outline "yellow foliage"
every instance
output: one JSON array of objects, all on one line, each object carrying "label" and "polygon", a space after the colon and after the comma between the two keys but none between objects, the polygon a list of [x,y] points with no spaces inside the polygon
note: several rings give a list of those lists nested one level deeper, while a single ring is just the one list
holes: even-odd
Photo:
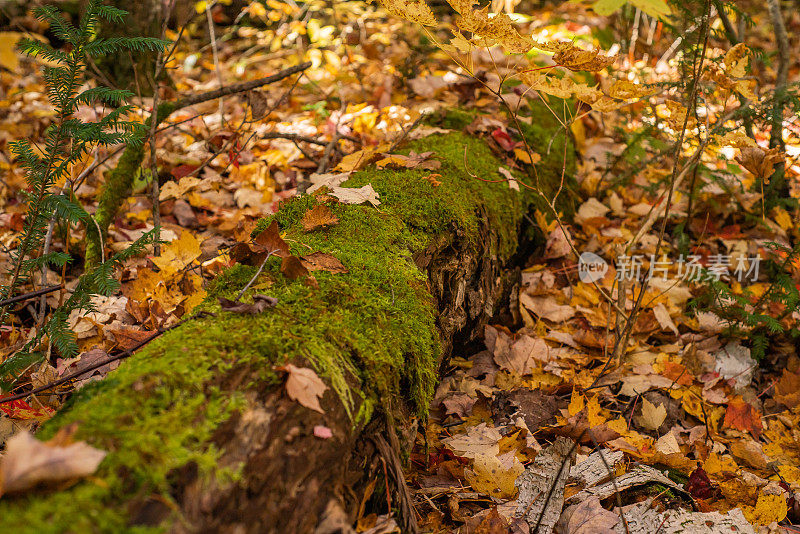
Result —
[{"label": "yellow foliage", "polygon": [[487,45],[495,42],[501,45],[510,53],[524,53],[530,50],[534,45],[534,41],[529,37],[520,34],[507,14],[503,13],[494,14],[490,17],[487,6],[479,10],[474,10],[472,0],[447,0],[460,17],[457,22],[457,27],[463,31],[470,32],[488,41]]},{"label": "yellow foliage", "polygon": [[786,516],[788,512],[788,507],[784,495],[765,495],[763,494],[759,496],[755,507],[751,506],[742,506],[742,511],[746,519],[751,523],[757,526],[766,525],[783,520]]},{"label": "yellow foliage", "polygon": [[433,26],[437,24],[436,18],[428,5],[422,0],[381,0],[384,7],[391,14],[425,26]]}]

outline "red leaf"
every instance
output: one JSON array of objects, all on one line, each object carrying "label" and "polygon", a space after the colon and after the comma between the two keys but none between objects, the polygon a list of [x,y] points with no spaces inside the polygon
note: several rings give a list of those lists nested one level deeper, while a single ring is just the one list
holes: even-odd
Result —
[{"label": "red leaf", "polygon": [[505,131],[500,128],[496,128],[491,134],[493,138],[504,150],[508,151],[512,151],[517,145]]},{"label": "red leaf", "polygon": [[199,167],[196,165],[184,164],[176,167],[172,169],[171,174],[178,180],[190,174],[195,171]]},{"label": "red leaf", "polygon": [[689,476],[686,489],[694,498],[701,499],[715,499],[720,497],[721,493],[719,487],[711,482],[707,474],[700,466]]}]

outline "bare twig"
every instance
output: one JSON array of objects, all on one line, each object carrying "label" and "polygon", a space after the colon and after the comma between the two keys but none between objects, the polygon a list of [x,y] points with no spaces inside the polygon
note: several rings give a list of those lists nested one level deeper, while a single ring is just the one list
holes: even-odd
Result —
[{"label": "bare twig", "polygon": [[5,306],[16,303],[39,297],[58,290],[63,286],[57,285],[53,286],[45,287],[37,290],[19,295],[15,297],[10,298],[0,301],[0,306]]},{"label": "bare twig", "polygon": [[[778,46],[778,66],[775,85],[775,98],[773,106],[771,121],[770,148],[778,147],[783,151],[785,147],[782,135],[783,129],[783,111],[786,98],[785,92],[787,84],[790,55],[789,50],[789,40],[778,0],[767,0],[768,7]],[[776,166],[776,171],[781,172],[783,165]]]}]

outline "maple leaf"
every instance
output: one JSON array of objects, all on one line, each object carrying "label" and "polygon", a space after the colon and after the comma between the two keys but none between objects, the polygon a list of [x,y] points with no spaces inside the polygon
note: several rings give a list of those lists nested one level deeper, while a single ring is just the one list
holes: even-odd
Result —
[{"label": "maple leaf", "polygon": [[180,238],[175,240],[163,247],[161,256],[154,256],[149,259],[161,270],[162,276],[167,277],[181,270],[200,256],[202,252],[199,241],[191,232],[184,230],[181,234]]},{"label": "maple leaf", "polygon": [[287,364],[277,369],[288,372],[285,388],[287,393],[291,399],[310,409],[314,410],[320,413],[325,413],[320,405],[319,400],[328,388],[325,384],[312,369],[303,367],[297,367],[291,364]]},{"label": "maple leaf", "polygon": [[437,24],[434,14],[424,0],[380,0],[386,10],[393,15],[403,18],[412,22],[427,26],[433,26]]},{"label": "maple leaf", "polygon": [[71,443],[64,434],[58,435],[48,442],[41,442],[25,430],[8,440],[5,453],[0,462],[0,494],[14,493],[27,490],[41,483],[50,483],[85,477],[94,472],[107,453],[90,446],[83,441]]},{"label": "maple leaf", "polygon": [[723,423],[723,427],[730,428],[750,433],[757,438],[762,434],[762,424],[760,415],[756,409],[740,397],[731,400],[728,404]]},{"label": "maple leaf", "polygon": [[662,424],[666,418],[667,413],[664,404],[660,404],[656,405],[652,403],[646,398],[642,397],[641,415],[636,417],[636,422],[642,427],[648,430],[657,430]]},{"label": "maple leaf", "polygon": [[530,37],[524,36],[516,29],[510,17],[505,13],[497,13],[489,16],[489,5],[479,10],[473,10],[474,1],[470,0],[447,0],[451,6],[460,16],[456,23],[459,29],[466,32],[472,32],[476,36],[484,39],[487,45],[493,42],[498,43],[511,53],[525,53],[533,47],[534,42]]},{"label": "maple leaf", "polygon": [[747,147],[741,149],[741,155],[736,157],[736,161],[740,163],[743,167],[764,183],[768,183],[776,165],[784,160],[784,155],[778,146],[767,150],[757,147]]},{"label": "maple leaf", "polygon": [[305,231],[309,232],[323,227],[332,226],[338,224],[339,220],[327,206],[321,205],[317,205],[305,213],[301,221],[301,223]]}]

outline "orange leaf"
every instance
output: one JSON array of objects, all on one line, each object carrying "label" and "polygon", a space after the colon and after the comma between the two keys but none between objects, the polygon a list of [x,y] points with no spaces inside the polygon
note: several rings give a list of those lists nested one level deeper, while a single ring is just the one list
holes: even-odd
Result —
[{"label": "orange leaf", "polygon": [[723,428],[731,428],[743,431],[750,432],[753,436],[757,438],[761,435],[762,429],[762,425],[760,415],[755,408],[740,398],[734,398],[728,405],[723,424]]}]

